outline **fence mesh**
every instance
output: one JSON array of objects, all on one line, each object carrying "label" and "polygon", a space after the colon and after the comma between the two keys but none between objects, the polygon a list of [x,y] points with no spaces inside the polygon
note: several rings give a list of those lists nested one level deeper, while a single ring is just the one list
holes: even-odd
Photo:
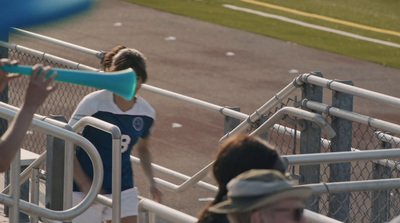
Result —
[{"label": "fence mesh", "polygon": [[[337,219],[344,222],[372,222],[376,223],[389,221],[400,214],[399,202],[400,198],[398,189],[391,190],[381,190],[373,191],[353,192],[340,195],[334,194],[323,194],[315,197],[311,204],[317,203],[319,213],[334,218],[341,212],[345,211],[349,212],[344,219]],[[282,155],[294,155],[300,153],[300,132],[304,127],[301,122],[295,117],[288,115],[279,122],[279,131],[272,129],[268,132],[268,141],[278,149]],[[360,123],[352,122],[353,129],[352,136],[352,150],[378,150],[384,148],[399,148],[398,141],[393,141],[390,143],[383,142],[382,137],[377,137],[377,132],[386,133],[386,131],[368,126]],[[373,161],[355,161],[350,163],[350,180],[353,181],[395,178],[399,178],[398,163],[395,159],[395,167],[386,167],[386,165],[381,165]],[[276,107],[274,111],[265,115],[264,119],[270,117],[281,108],[288,106],[295,107],[300,104],[297,100],[300,95],[292,95],[285,102]],[[331,164],[321,164],[319,182],[332,182],[330,171]],[[331,143],[325,139],[325,143],[321,143],[321,153],[326,153],[331,152]],[[299,166],[292,166],[290,170],[294,175],[299,177]],[[323,114],[324,118],[330,123],[335,117]],[[336,200],[340,205],[333,207],[329,204]],[[343,207],[346,207],[346,202],[349,202],[349,208],[343,211]]]}]

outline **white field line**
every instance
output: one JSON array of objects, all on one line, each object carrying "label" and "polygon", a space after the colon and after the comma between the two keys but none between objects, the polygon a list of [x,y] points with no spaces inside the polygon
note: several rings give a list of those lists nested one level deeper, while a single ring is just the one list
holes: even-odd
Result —
[{"label": "white field line", "polygon": [[351,33],[338,30],[308,23],[303,22],[285,17],[267,13],[240,7],[234,6],[235,5],[224,4],[223,6],[227,8],[229,8],[233,10],[241,11],[257,15],[265,17],[279,20],[290,23],[296,24],[302,26],[319,30],[333,33],[353,38],[371,42],[380,44],[392,47],[400,48],[400,44],[384,41],[363,36]]}]

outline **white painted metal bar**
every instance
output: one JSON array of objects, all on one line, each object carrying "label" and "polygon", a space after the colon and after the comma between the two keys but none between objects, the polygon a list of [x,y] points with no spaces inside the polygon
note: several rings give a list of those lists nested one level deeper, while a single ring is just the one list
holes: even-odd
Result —
[{"label": "white painted metal bar", "polygon": [[20,163],[21,165],[20,158],[20,150],[17,150],[16,154],[10,166],[10,187],[11,191],[12,205],[9,206],[9,217],[10,223],[18,223],[19,221],[19,211],[20,191],[20,180],[19,176],[20,172]]},{"label": "white painted metal bar", "polygon": [[121,133],[120,129],[116,126],[102,120],[92,117],[87,116],[82,118],[72,127],[74,132],[79,132],[86,126],[90,126],[106,132],[110,133],[112,137],[112,170],[114,174],[112,174],[112,222],[117,223],[121,221],[121,164]]},{"label": "white painted metal bar", "polygon": [[[38,168],[43,164],[45,163],[46,159],[47,152],[45,151],[42,155],[28,166],[20,175],[20,185],[27,181],[28,180],[31,173],[34,168]],[[6,186],[2,192],[2,193],[7,194],[11,193],[10,192],[10,187],[8,184],[7,188]]]},{"label": "white painted metal bar", "polygon": [[189,215],[183,213],[151,200],[141,197],[140,198],[139,208],[142,208],[151,212],[155,213],[159,216],[167,220],[171,221],[175,223],[197,223],[198,219]]},{"label": "white painted metal bar", "polygon": [[161,179],[157,178],[156,181],[159,185],[163,186],[168,189],[175,192],[182,192],[186,190],[190,187],[196,184],[208,174],[208,172],[211,168],[214,162],[212,162],[206,166],[190,178],[188,179],[180,185],[176,185]]},{"label": "white painted metal bar", "polygon": [[[316,111],[321,112],[341,118],[348,120],[357,122],[369,126],[383,130],[390,131],[390,132],[400,134],[400,126],[396,124],[377,119],[371,117],[348,111],[334,107],[329,106],[325,104],[313,101],[307,100],[306,99],[301,102],[303,106]],[[395,169],[400,170],[399,162],[391,160],[385,159],[380,159],[382,160],[372,161],[381,165],[389,167]],[[375,132],[376,137],[381,140],[387,139],[389,136],[393,140],[395,137],[385,134],[381,132]],[[361,151],[351,147],[351,150],[356,152]],[[322,142],[326,145],[330,146],[329,145],[330,141]]]},{"label": "white painted metal bar", "polygon": [[[210,170],[214,162],[215,161],[213,161],[195,174],[191,177],[184,176],[180,175],[180,176],[175,174],[177,173],[166,168],[161,168],[160,166],[156,166],[152,163],[152,167],[164,173],[166,173],[172,176],[178,176],[183,178],[186,180],[181,185],[177,185],[167,181],[157,178],[153,179],[157,182],[157,184],[171,191],[176,192],[182,192],[186,190],[190,187],[194,185],[202,185],[203,187],[204,188],[212,191],[216,191],[215,187],[211,185],[206,185],[205,183],[201,184],[198,182],[202,179],[208,174],[209,168]],[[140,161],[141,160],[136,160],[137,158],[131,156],[131,161],[139,163]]]},{"label": "white painted metal bar", "polygon": [[258,136],[263,134],[266,132],[278,122],[286,115],[292,115],[299,118],[315,122],[318,125],[323,129],[329,138],[333,138],[336,134],[335,132],[327,121],[319,114],[318,114],[304,110],[292,107],[286,107],[279,110],[259,127],[250,134],[251,135],[258,135]]},{"label": "white painted metal bar", "polygon": [[380,131],[376,131],[375,134],[376,137],[381,140],[389,143],[395,143],[396,145],[400,144],[400,138],[396,137],[393,136]]},{"label": "white painted metal bar", "polygon": [[301,85],[303,84],[303,81],[298,77],[293,80],[293,82],[288,85],[272,98],[258,109],[246,119],[246,121],[241,122],[237,127],[228,133],[223,136],[220,140],[220,143],[226,139],[231,135],[243,132],[244,131],[253,123],[261,118],[261,116],[270,110],[278,105],[285,98],[293,92]]},{"label": "white painted metal bar", "polygon": [[389,158],[400,158],[400,149],[395,148],[393,149],[385,149],[365,151],[351,152],[353,151],[345,152],[341,152],[310,154],[286,155],[282,156],[287,158],[290,165],[308,165],[326,163],[334,163],[351,162],[361,160],[373,160]]},{"label": "white painted metal bar", "polygon": [[389,179],[367,180],[351,181],[339,182],[325,183],[321,183],[301,185],[302,186],[308,187],[312,188],[314,194],[331,194],[351,192],[358,192],[378,190],[389,190],[393,189],[397,190],[400,186],[400,178],[393,178]]},{"label": "white painted metal bar", "polygon": [[39,51],[35,50],[19,45],[2,41],[0,41],[0,46],[15,50],[21,52],[27,53],[40,58],[47,59],[56,63],[62,64],[66,66],[70,67],[74,69],[80,70],[99,71],[99,69],[97,69],[78,63],[59,57]]},{"label": "white painted metal bar", "polygon": [[224,115],[242,120],[246,119],[249,116],[245,114],[222,106],[217,105],[197,99],[180,94],[166,90],[152,86],[143,83],[141,89],[147,90],[154,93],[161,94],[161,95],[169,97],[190,103],[201,107],[209,110],[216,111]]},{"label": "white painted metal bar", "polygon": [[336,91],[342,92],[356,96],[364,98],[381,103],[389,105],[400,108],[400,98],[395,97],[365,89],[349,85],[336,81],[323,78],[308,73],[300,75],[301,81],[307,83],[312,84],[330,89]]},{"label": "white painted metal bar", "polygon": [[341,109],[334,107],[321,103],[305,99],[305,100],[301,101],[303,106],[316,111],[321,112],[348,120],[357,122],[369,126],[383,130],[390,131],[390,132],[400,134],[400,125],[399,125],[378,119],[352,112]]},{"label": "white painted metal bar", "polygon": [[74,169],[73,171],[74,165],[74,160],[75,152],[74,144],[69,141],[65,141],[64,164],[65,162],[64,169],[64,180],[63,205],[63,209],[68,209],[72,207],[73,203],[72,192],[73,194],[73,175]]},{"label": "white painted metal bar", "polygon": [[331,218],[325,216],[311,211],[306,209],[304,209],[304,215],[306,218],[308,223],[340,223],[342,222],[335,219]]},{"label": "white painted metal bar", "polygon": [[[93,184],[86,198],[78,205],[70,209],[62,211],[53,211],[25,201],[19,201],[20,210],[33,216],[42,216],[49,219],[66,220],[70,219],[80,214],[90,206],[95,199],[97,193],[100,191],[102,182],[103,174],[102,176],[103,171],[100,156],[95,148],[88,140],[77,134],[62,128],[53,125],[37,119],[32,119],[32,128],[39,130],[65,140],[69,140],[85,149],[85,150],[93,162],[94,172]],[[4,118],[9,120],[16,116],[16,112],[17,108],[11,110],[4,107],[0,106],[0,117]],[[0,202],[10,205],[14,205],[12,198],[4,194],[0,194]],[[19,190],[19,183],[12,182]],[[15,172],[14,174],[19,180],[19,172]],[[14,190],[11,186],[12,192]]]},{"label": "white painted metal bar", "polygon": [[[112,176],[112,222],[118,223],[121,222],[121,174],[122,164],[121,141],[121,133],[119,128],[115,129],[114,130],[113,128],[114,132],[112,132],[113,137],[112,144],[112,159],[113,157],[112,168],[113,173]],[[116,137],[118,132],[119,136],[120,137]]]},{"label": "white painted metal bar", "polygon": [[[276,124],[275,124],[272,129],[282,134],[288,134],[299,139],[301,135],[301,132],[287,127]],[[395,161],[387,159],[380,159],[378,160],[371,160],[371,161],[381,165],[384,166],[400,171],[400,162]],[[395,142],[397,146],[400,142],[400,139],[384,133],[382,132],[377,131],[376,133],[375,131],[375,136],[380,140],[387,142]],[[328,148],[330,145],[331,141],[326,139],[321,138],[321,142],[324,147]],[[359,150],[354,148],[350,148],[352,152],[358,152],[362,150]]]},{"label": "white painted metal bar", "polygon": [[[186,181],[190,179],[191,177],[188,176],[172,170],[161,166],[156,164],[152,164],[152,168],[155,170],[173,177]],[[218,187],[215,186],[202,181],[198,181],[196,184],[196,186],[210,191],[217,192],[218,188]],[[140,163],[140,159],[136,157],[132,156],[131,155],[131,160],[132,164],[136,164],[139,165]],[[171,183],[168,185],[170,188],[170,189],[179,187],[180,186]],[[163,184],[159,178],[155,178],[156,181],[162,184]],[[168,187],[165,185],[161,185],[166,187]],[[169,185],[172,184],[172,186]]]},{"label": "white painted metal bar", "polygon": [[102,58],[101,56],[102,52],[94,50],[84,47],[74,44],[57,39],[46,36],[32,32],[16,28],[12,28],[11,31],[18,34],[25,36],[31,37],[48,42],[58,45],[75,50],[81,52],[91,55],[96,56],[96,57],[101,59]]},{"label": "white painted metal bar", "polygon": [[[31,198],[30,202],[34,204],[39,205],[39,199],[40,189],[39,185],[40,183],[39,174],[39,170],[38,168],[34,168],[32,171],[31,184],[30,182],[31,190]],[[31,216],[30,219],[31,223],[37,223],[38,221],[38,217],[36,216]]]}]

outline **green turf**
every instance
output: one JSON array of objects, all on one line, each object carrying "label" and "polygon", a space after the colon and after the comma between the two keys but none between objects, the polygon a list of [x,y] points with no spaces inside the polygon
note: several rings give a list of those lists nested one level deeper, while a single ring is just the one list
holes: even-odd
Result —
[{"label": "green turf", "polygon": [[[284,40],[327,51],[396,68],[400,68],[400,48],[391,47],[339,35],[284,22],[226,8],[222,4],[227,4],[278,15],[317,25],[323,26],[367,37],[400,44],[400,36],[391,35],[321,20],[261,6],[237,0],[124,0],[132,3],[165,11],[217,24]],[[400,2],[396,0],[337,0],[333,1],[321,0],[309,0],[305,1],[293,0],[256,0],[258,1],[301,11],[368,26],[397,32],[400,35]]]}]

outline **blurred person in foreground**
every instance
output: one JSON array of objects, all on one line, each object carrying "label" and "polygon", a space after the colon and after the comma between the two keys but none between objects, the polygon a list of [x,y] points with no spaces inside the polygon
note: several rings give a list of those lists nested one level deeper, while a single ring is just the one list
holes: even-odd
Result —
[{"label": "blurred person in foreground", "polygon": [[[28,86],[26,89],[24,102],[20,110],[12,121],[5,133],[0,137],[0,172],[4,172],[8,169],[20,146],[27,131],[31,124],[33,116],[37,110],[43,103],[47,97],[49,95],[56,89],[56,85],[51,85],[57,74],[55,71],[47,80],[46,76],[52,69],[48,66],[44,67],[38,63],[37,65],[33,66]],[[0,93],[6,88],[8,82],[20,76],[16,74],[11,74],[0,70]],[[0,61],[0,67],[7,65],[11,66],[16,65],[19,61],[2,58]]]},{"label": "blurred person in foreground", "polygon": [[305,223],[307,222],[303,214],[304,209],[303,205],[303,201],[312,195],[312,189],[307,187],[301,186],[293,187],[294,183],[289,178],[278,171],[274,170],[267,170],[253,169],[239,175],[233,179],[228,184],[228,199],[212,206],[209,209],[210,212],[227,214],[230,223]]},{"label": "blurred person in foreground", "polygon": [[227,185],[229,181],[238,175],[250,169],[272,169],[280,171],[282,173],[286,173],[287,169],[287,163],[270,144],[256,136],[250,136],[246,134],[238,134],[232,136],[225,141],[223,143],[219,150],[214,164],[213,165],[213,174],[218,184],[218,191],[214,200],[205,207],[198,218],[198,223],[227,223],[228,219],[224,213],[213,213],[208,211],[208,207],[223,201],[226,199],[227,193]]}]

